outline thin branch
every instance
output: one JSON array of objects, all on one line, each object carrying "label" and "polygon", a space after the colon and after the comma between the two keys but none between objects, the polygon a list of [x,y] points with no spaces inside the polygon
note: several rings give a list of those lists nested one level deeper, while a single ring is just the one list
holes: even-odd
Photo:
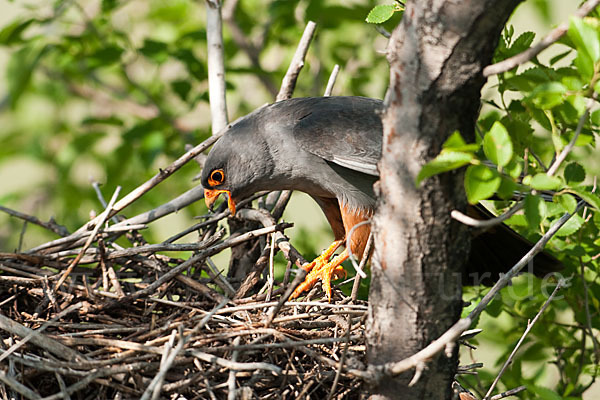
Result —
[{"label": "thin branch", "polygon": [[558,292],[567,283],[564,279],[560,279],[557,285],[552,293],[535,316],[533,320],[527,324],[527,327],[503,366],[485,395],[483,400],[488,400],[493,390],[508,367],[512,362],[514,358],[516,353],[524,341],[533,326],[537,321],[541,315],[545,310]]},{"label": "thin branch", "polygon": [[44,222],[40,220],[36,217],[25,214],[18,211],[13,210],[3,206],[0,206],[0,210],[10,215],[31,223],[38,225],[55,233],[63,237],[68,235],[69,233],[66,228],[58,224],[51,219],[49,222]]},{"label": "thin branch", "polygon": [[460,222],[464,224],[472,227],[481,228],[488,228],[499,224],[503,222],[509,218],[517,212],[523,208],[525,202],[521,201],[514,206],[506,212],[494,218],[489,219],[485,220],[479,220],[471,217],[457,210],[451,210],[451,217]]},{"label": "thin branch", "polygon": [[[358,269],[364,271],[365,266],[368,259],[373,248],[374,243],[373,234],[374,233],[370,232],[364,252]],[[351,295],[351,299],[354,303],[357,300],[358,292],[360,285],[360,275],[356,274],[354,281],[352,290]]]},{"label": "thin branch", "polygon": [[[357,224],[353,226],[350,230],[346,235],[345,246],[348,251],[349,257],[356,272],[363,279],[367,277],[366,273],[362,269],[356,261],[355,256],[352,252],[350,244],[352,236],[355,230],[361,226],[368,224],[371,224],[371,219],[368,219]],[[365,255],[363,254],[361,257]]]},{"label": "thin branch", "polygon": [[285,75],[279,92],[275,101],[279,101],[291,98],[293,92],[296,84],[297,78],[304,65],[304,60],[315,32],[316,26],[315,22],[309,21],[306,26],[304,32],[288,69]]},{"label": "thin branch", "polygon": [[491,398],[490,400],[500,400],[507,397],[516,395],[516,394],[526,390],[526,386],[519,386],[519,387],[506,391],[492,397]]},{"label": "thin branch", "polygon": [[336,64],[333,69],[329,78],[326,89],[324,93],[325,98],[326,97],[331,96],[340,68],[338,64]]},{"label": "thin branch", "polygon": [[[222,131],[217,134],[212,136],[192,149],[188,151],[164,169],[160,169],[158,173],[117,202],[113,207],[109,217],[111,217],[121,211],[154,187],[170,176],[188,162],[214,144],[224,132]],[[77,230],[74,234],[78,234],[89,229],[89,227],[93,226],[98,223],[100,215]]]},{"label": "thin branch", "polygon": [[583,114],[580,118],[577,125],[576,130],[571,140],[563,149],[556,158],[554,162],[547,171],[547,175],[551,176],[555,174],[562,163],[573,148],[577,139],[581,132],[584,125],[588,118],[591,109],[597,97],[597,93],[593,92],[592,98],[588,98],[585,110]]},{"label": "thin branch", "polygon": [[168,371],[173,364],[177,356],[183,349],[185,345],[193,336],[195,334],[200,331],[216,312],[227,304],[228,300],[224,300],[211,310],[191,331],[187,336],[180,334],[180,339],[177,345],[173,350],[169,352],[159,371],[152,381],[146,389],[142,398],[144,400],[148,399],[151,394],[153,400],[159,397],[160,391],[160,387],[165,376]]},{"label": "thin branch", "polygon": [[97,234],[104,223],[109,217],[110,214],[121,190],[121,186],[118,186],[115,191],[105,210],[100,214],[99,219],[91,234],[88,238],[86,242],[81,250],[77,256],[71,263],[68,268],[64,271],[61,277],[55,285],[54,290],[58,290],[67,278],[72,271],[77,265],[91,244],[95,239]]},{"label": "thin branch", "polygon": [[226,99],[225,70],[224,63],[224,49],[222,33],[221,0],[206,0],[207,5],[206,10],[207,26],[206,24],[208,56],[207,59],[208,68],[209,94],[213,135],[215,135],[227,126],[228,122]]},{"label": "thin branch", "polygon": [[[486,77],[499,74],[510,70],[530,60],[536,56],[542,51],[557,41],[566,34],[569,25],[565,22],[560,25],[543,38],[539,43],[523,52],[495,64],[490,65],[484,68],[483,72],[483,76]],[[600,4],[600,0],[587,0],[574,14],[573,16],[581,18],[587,15]]]}]

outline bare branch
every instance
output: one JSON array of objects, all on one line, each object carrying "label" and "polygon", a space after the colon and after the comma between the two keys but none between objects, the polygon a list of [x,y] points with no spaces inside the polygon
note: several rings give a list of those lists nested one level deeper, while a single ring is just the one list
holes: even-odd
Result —
[{"label": "bare branch", "polygon": [[58,290],[63,283],[67,278],[72,271],[79,262],[93,241],[95,240],[96,236],[104,222],[108,219],[111,212],[114,204],[121,190],[121,186],[118,186],[115,191],[104,212],[100,214],[98,222],[94,228],[91,234],[76,258],[72,261],[68,268],[64,271],[61,277],[58,281],[55,286],[55,290]]},{"label": "bare branch", "polygon": [[225,75],[223,45],[222,31],[221,0],[206,0],[207,33],[208,63],[209,94],[213,135],[215,135],[227,126],[228,122],[226,99]]},{"label": "bare branch", "polygon": [[576,130],[571,140],[563,149],[556,158],[554,162],[547,171],[547,175],[551,176],[555,174],[562,163],[573,148],[577,139],[580,134],[583,127],[588,118],[591,108],[594,104],[595,100],[597,97],[597,93],[593,92],[592,98],[588,98],[585,110],[583,114],[580,118],[577,125]]},{"label": "bare branch", "polygon": [[479,220],[471,217],[457,210],[453,210],[451,213],[451,217],[460,222],[464,224],[472,227],[481,228],[488,228],[499,224],[503,222],[509,218],[524,207],[524,203],[521,201],[514,206],[505,213],[493,218],[486,220]]},{"label": "bare branch", "polygon": [[326,89],[324,95],[326,97],[331,96],[333,88],[335,84],[340,68],[338,64],[336,64],[333,69],[329,78]]},{"label": "bare branch", "polygon": [[0,210],[10,215],[21,219],[28,222],[38,225],[55,233],[63,237],[69,234],[66,228],[56,223],[52,220],[48,222],[44,222],[40,220],[36,217],[25,214],[0,205]]},{"label": "bare branch", "polygon": [[283,79],[281,87],[275,101],[279,101],[291,98],[295,87],[297,78],[304,65],[304,60],[315,32],[316,24],[310,20],[307,24],[301,39],[287,71]]},{"label": "bare branch", "polygon": [[[499,74],[510,70],[530,60],[536,56],[541,52],[564,36],[568,29],[568,23],[565,22],[560,25],[543,38],[539,43],[523,52],[495,64],[489,65],[483,69],[483,76],[486,77]],[[587,0],[574,14],[574,16],[582,18],[588,14],[600,4],[600,0]]]},{"label": "bare branch", "polygon": [[516,353],[533,326],[548,306],[558,292],[566,283],[565,279],[560,279],[557,285],[552,293],[535,316],[533,320],[527,324],[527,327],[511,353],[498,374],[484,397],[484,400],[488,400],[493,390],[502,376],[506,369],[512,362],[514,358]]}]

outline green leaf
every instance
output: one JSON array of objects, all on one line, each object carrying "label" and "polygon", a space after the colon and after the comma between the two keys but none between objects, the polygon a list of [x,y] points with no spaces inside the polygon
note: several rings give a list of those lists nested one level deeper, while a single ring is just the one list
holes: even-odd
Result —
[{"label": "green leaf", "polygon": [[577,204],[577,200],[570,194],[567,193],[563,194],[554,196],[553,201],[554,201],[561,205],[567,212],[571,213],[571,214],[575,212]]},{"label": "green leaf", "polygon": [[469,163],[474,158],[473,154],[461,152],[443,150],[436,158],[425,165],[418,174],[416,181],[417,187],[425,179],[441,173],[459,168]]},{"label": "green leaf", "polygon": [[544,387],[528,385],[528,390],[535,394],[539,399],[544,400],[563,400],[561,396],[559,394],[552,390]]},{"label": "green leaf", "polygon": [[546,215],[546,205],[544,201],[540,196],[536,196],[528,194],[525,199],[524,203],[525,217],[528,223],[531,228],[538,229],[541,222],[545,219]]},{"label": "green leaf", "polygon": [[455,131],[444,143],[442,147],[446,150],[451,150],[455,151],[468,153],[469,152],[473,152],[478,151],[479,145],[475,144],[467,144],[461,136],[459,131]]},{"label": "green leaf", "polygon": [[573,162],[568,164],[565,168],[564,172],[564,176],[568,184],[576,184],[584,181],[586,176],[584,168],[580,164]]},{"label": "green leaf", "polygon": [[569,50],[568,50],[557,55],[552,58],[551,59],[549,63],[552,65],[556,64],[556,63],[564,58],[569,55],[572,51],[570,48]]},{"label": "green leaf", "polygon": [[566,190],[578,196],[586,202],[590,206],[596,209],[596,210],[600,210],[600,197],[596,194],[586,190],[582,188],[570,188]]},{"label": "green leaf", "polygon": [[573,62],[581,76],[587,81],[591,80],[594,74],[594,63],[590,56],[585,52],[578,52],[576,57]]},{"label": "green leaf", "polygon": [[[563,226],[557,231],[556,236],[567,236],[571,235],[579,230],[583,225],[585,221],[582,217],[576,214],[568,219]],[[558,222],[558,220],[553,223],[553,225]]]},{"label": "green leaf", "polygon": [[380,24],[385,22],[391,18],[396,10],[396,6],[393,4],[388,4],[386,5],[378,5],[373,8],[369,13],[366,18],[366,22],[376,24]]},{"label": "green leaf", "polygon": [[498,189],[501,183],[501,178],[498,172],[483,165],[473,165],[468,168],[465,175],[465,189],[469,203],[475,204],[492,196]]},{"label": "green leaf", "polygon": [[109,45],[99,49],[93,53],[88,56],[86,60],[90,67],[108,66],[113,64],[119,61],[124,51],[121,47],[114,45]]},{"label": "green leaf", "polygon": [[595,64],[600,58],[600,41],[598,37],[598,34],[595,29],[580,18],[571,17],[569,22],[568,35],[574,44],[578,52],[585,52]]},{"label": "green leaf", "polygon": [[143,46],[139,50],[143,55],[153,60],[157,63],[160,64],[166,61],[169,57],[168,50],[168,46],[166,43],[148,39],[145,38]]},{"label": "green leaf", "polygon": [[501,176],[501,182],[500,186],[497,191],[498,196],[502,199],[513,199],[514,193],[517,189],[517,184],[511,179]]},{"label": "green leaf", "polygon": [[19,19],[14,21],[0,30],[0,44],[7,45],[11,45],[22,42],[21,34],[27,29],[31,23],[35,21],[35,19],[29,19],[23,20]]},{"label": "green leaf", "polygon": [[539,86],[535,89],[534,89],[529,98],[534,105],[542,109],[550,109],[558,105],[563,103],[567,89],[563,84],[556,82],[549,82]]},{"label": "green leaf", "polygon": [[484,151],[489,160],[493,162],[493,163],[502,167],[508,164],[512,158],[513,150],[512,142],[508,133],[504,126],[497,120],[493,125],[490,131],[485,134],[483,144]]},{"label": "green leaf", "polygon": [[33,72],[48,48],[48,47],[34,43],[21,49],[13,54],[8,63],[6,71],[11,106],[14,107],[30,82]]},{"label": "green leaf", "polygon": [[186,101],[191,90],[191,84],[186,80],[176,80],[171,83],[171,86],[174,92],[179,96],[181,100]]},{"label": "green leaf", "polygon": [[545,173],[537,173],[531,180],[529,184],[532,188],[539,190],[554,190],[558,188],[563,184],[560,178],[552,176],[549,176]]},{"label": "green leaf", "polygon": [[509,176],[513,178],[514,179],[518,179],[520,176],[523,170],[523,168],[521,160],[518,160],[517,157],[513,157],[509,163],[504,167],[504,171],[509,174]]},{"label": "green leaf", "polygon": [[528,49],[531,45],[535,37],[535,32],[527,31],[518,36],[510,47],[510,54],[515,55],[524,51]]}]

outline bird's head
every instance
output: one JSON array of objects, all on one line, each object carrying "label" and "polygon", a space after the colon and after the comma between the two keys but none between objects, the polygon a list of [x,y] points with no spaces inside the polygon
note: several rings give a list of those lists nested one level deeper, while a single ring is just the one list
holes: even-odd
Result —
[{"label": "bird's head", "polygon": [[228,208],[233,216],[236,211],[236,203],[258,191],[263,190],[259,181],[269,174],[270,157],[268,147],[256,124],[256,118],[250,118],[253,114],[233,124],[218,142],[214,145],[205,161],[201,176],[201,183],[204,189],[205,202],[209,210],[221,194],[225,193],[228,198]]}]

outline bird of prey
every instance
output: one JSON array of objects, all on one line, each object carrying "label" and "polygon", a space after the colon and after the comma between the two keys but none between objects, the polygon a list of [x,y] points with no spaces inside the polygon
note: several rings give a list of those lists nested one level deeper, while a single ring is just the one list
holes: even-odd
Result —
[{"label": "bird of prey", "polygon": [[[361,224],[373,215],[376,203],[373,185],[378,179],[377,163],[381,155],[383,129],[379,114],[383,106],[382,101],[363,97],[343,96],[339,97],[295,98],[274,103],[259,109],[233,123],[211,150],[204,164],[201,177],[206,203],[209,209],[222,192],[228,196],[228,207],[234,215],[236,203],[258,191],[271,190],[299,190],[311,196],[321,208],[332,229],[335,240],[320,256],[304,267],[309,273],[304,281],[291,296],[296,297],[320,280],[325,291],[331,301],[331,278],[345,273],[341,265],[349,256],[348,247],[334,257],[336,250],[346,242],[346,235],[353,231],[348,241],[351,253],[360,259],[364,251],[370,232],[370,224]],[[464,275],[467,279],[473,272],[484,277],[483,283],[489,283],[501,272],[505,272],[529,250],[530,243],[503,224],[474,236]],[[550,255],[543,253],[537,256],[534,271],[538,276],[561,269],[561,264]],[[488,217],[482,209],[472,209],[483,216]]]}]

